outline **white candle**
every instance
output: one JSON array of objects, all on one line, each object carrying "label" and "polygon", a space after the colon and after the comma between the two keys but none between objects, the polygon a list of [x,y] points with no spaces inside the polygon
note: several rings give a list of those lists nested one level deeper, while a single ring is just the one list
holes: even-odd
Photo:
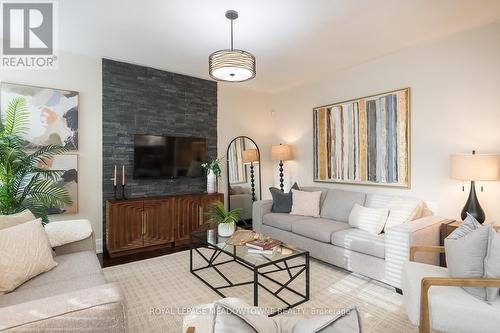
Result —
[{"label": "white candle", "polygon": [[126,166],[122,165],[122,185],[125,185],[125,167]]},{"label": "white candle", "polygon": [[117,184],[117,167],[115,164],[114,169],[114,179],[113,177],[114,182],[113,183],[116,188]]}]

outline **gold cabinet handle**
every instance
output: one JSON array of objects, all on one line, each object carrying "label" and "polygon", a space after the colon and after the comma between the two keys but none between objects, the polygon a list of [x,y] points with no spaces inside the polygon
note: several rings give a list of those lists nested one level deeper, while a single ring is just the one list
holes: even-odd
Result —
[{"label": "gold cabinet handle", "polygon": [[204,219],[203,217],[204,213],[203,207],[199,207],[199,225],[203,225]]},{"label": "gold cabinet handle", "polygon": [[148,216],[148,215],[149,214],[145,213],[145,217],[144,230],[144,236],[147,232]]},{"label": "gold cabinet handle", "polygon": [[145,227],[144,218],[145,220],[144,212],[142,212],[141,217],[141,235],[144,235],[144,225]]}]

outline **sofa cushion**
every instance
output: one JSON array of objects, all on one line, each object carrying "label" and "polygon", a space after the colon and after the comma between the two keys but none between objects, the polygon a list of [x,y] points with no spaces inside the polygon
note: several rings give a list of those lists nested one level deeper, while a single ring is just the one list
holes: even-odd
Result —
[{"label": "sofa cushion", "polygon": [[19,288],[8,294],[0,296],[0,307],[3,307],[26,302],[65,293],[79,290],[89,288],[106,283],[103,273],[95,273],[77,277],[63,281],[58,281],[28,288]]},{"label": "sofa cushion", "polygon": [[51,270],[28,281],[18,288],[18,290],[26,289],[51,283],[56,282],[70,280],[79,277],[103,272],[102,271],[101,266],[95,253],[91,251],[84,251],[58,256],[54,259],[58,262],[58,266]]},{"label": "sofa cushion", "polygon": [[332,233],[342,230],[348,229],[351,227],[347,224],[342,222],[338,222],[333,220],[320,218],[309,218],[301,220],[294,221],[291,226],[292,226],[292,232],[297,234],[303,236],[326,243],[330,243]]},{"label": "sofa cushion", "polygon": [[367,193],[365,205],[364,206],[371,208],[386,208],[394,197],[394,196],[382,194],[372,193],[368,194]]},{"label": "sofa cushion", "polygon": [[366,197],[366,194],[361,192],[348,191],[335,189],[329,189],[321,209],[321,218],[327,218],[332,219],[336,221],[343,222],[347,222],[351,211],[354,205],[355,204],[364,205]]},{"label": "sofa cushion", "polygon": [[385,234],[375,235],[371,234],[361,229],[352,228],[332,233],[331,238],[331,244],[353,251],[384,259],[385,257]]},{"label": "sofa cushion", "polygon": [[385,229],[389,228],[420,218],[425,205],[423,201],[418,199],[412,198],[399,197],[395,197],[388,203],[387,208],[389,208],[389,215],[386,222]]},{"label": "sofa cushion", "polygon": [[303,216],[296,216],[288,214],[282,213],[270,213],[263,216],[263,224],[277,228],[286,231],[292,231],[292,223],[301,220],[310,218]]},{"label": "sofa cushion", "polygon": [[312,192],[316,192],[320,191],[322,192],[320,200],[320,207],[322,207],[327,194],[329,189],[324,187],[314,186],[305,186],[300,188],[301,191]]}]

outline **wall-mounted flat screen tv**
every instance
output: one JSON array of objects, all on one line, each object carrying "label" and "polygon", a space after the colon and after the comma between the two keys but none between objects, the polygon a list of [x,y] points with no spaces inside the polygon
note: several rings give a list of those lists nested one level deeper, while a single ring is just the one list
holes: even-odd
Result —
[{"label": "wall-mounted flat screen tv", "polygon": [[203,171],[200,164],[205,160],[206,150],[206,138],[201,138],[170,136],[148,135],[142,135],[136,134],[134,137],[134,170],[133,174],[135,179],[148,178],[175,178],[186,177],[195,178],[203,176]]}]

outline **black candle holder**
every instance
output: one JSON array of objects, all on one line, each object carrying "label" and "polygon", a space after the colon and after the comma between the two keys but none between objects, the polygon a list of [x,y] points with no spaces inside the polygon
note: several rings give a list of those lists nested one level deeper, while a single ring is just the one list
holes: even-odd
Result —
[{"label": "black candle holder", "polygon": [[118,199],[117,196],[117,185],[112,186],[114,187],[114,199],[117,200]]},{"label": "black candle holder", "polygon": [[126,198],[126,194],[125,196],[126,190],[126,185],[124,184],[122,184],[122,199],[125,200]]}]

